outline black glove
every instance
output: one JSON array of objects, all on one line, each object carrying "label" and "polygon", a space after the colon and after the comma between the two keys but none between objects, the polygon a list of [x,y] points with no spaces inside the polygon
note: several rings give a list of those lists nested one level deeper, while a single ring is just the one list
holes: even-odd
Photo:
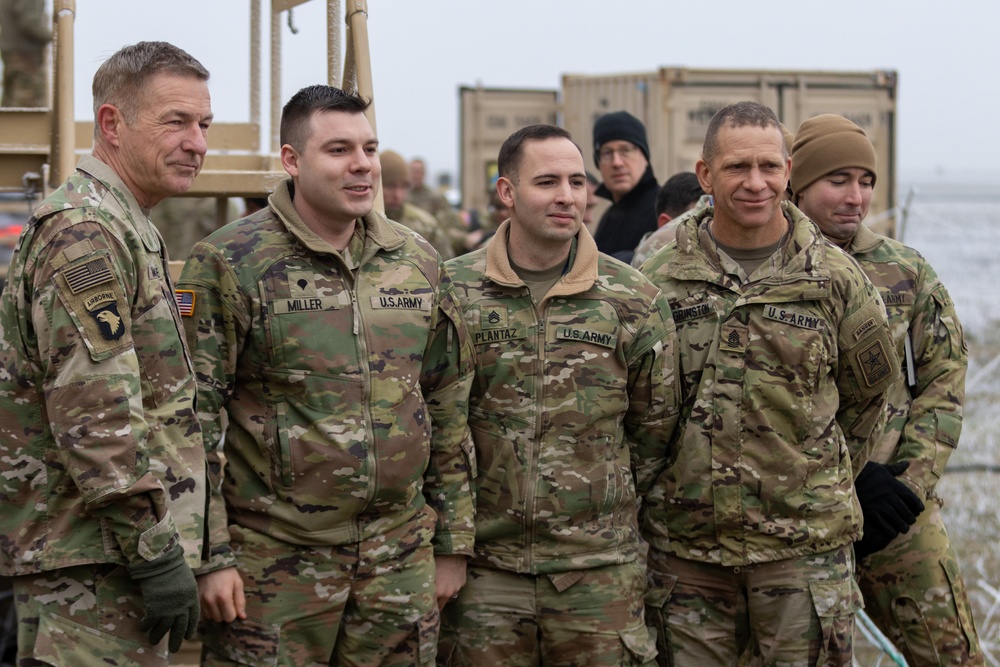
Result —
[{"label": "black glove", "polygon": [[186,565],[182,548],[178,546],[151,561],[129,565],[128,569],[131,576],[139,584],[145,608],[145,615],[140,624],[140,631],[147,633],[152,644],[156,645],[169,633],[169,651],[174,653],[180,650],[183,639],[193,639],[199,617],[200,604],[197,584],[192,570]]},{"label": "black glove", "polygon": [[855,489],[864,516],[863,538],[855,543],[855,554],[858,561],[884,548],[901,533],[905,533],[916,520],[917,515],[924,510],[924,503],[907,486],[895,478],[908,468],[909,460],[886,465],[869,461],[855,480]]}]

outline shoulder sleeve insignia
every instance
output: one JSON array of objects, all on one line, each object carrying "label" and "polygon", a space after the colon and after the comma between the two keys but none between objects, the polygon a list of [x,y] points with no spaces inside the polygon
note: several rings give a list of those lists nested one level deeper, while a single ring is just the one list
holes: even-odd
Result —
[{"label": "shoulder sleeve insignia", "polygon": [[175,290],[175,301],[181,316],[189,317],[193,316],[196,297],[195,292],[191,290]]},{"label": "shoulder sleeve insignia", "polygon": [[120,339],[125,332],[125,327],[120,314],[119,314],[117,301],[113,299],[107,301],[95,303],[87,310],[97,323],[101,335],[107,340],[114,341]]},{"label": "shoulder sleeve insignia", "polygon": [[875,340],[870,344],[857,351],[856,358],[867,386],[872,387],[876,385],[890,373],[891,367],[881,340]]}]

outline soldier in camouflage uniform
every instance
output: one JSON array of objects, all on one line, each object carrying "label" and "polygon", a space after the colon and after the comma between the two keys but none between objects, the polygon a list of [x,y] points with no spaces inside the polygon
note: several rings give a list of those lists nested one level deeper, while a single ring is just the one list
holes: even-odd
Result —
[{"label": "soldier in camouflage uniform", "polygon": [[207,442],[223,444],[208,456],[214,474],[225,457],[221,486],[214,484],[210,507],[211,560],[198,578],[205,613],[203,665],[268,664],[299,667],[315,665],[433,665],[441,604],[460,588],[473,546],[472,445],[466,422],[473,354],[442,261],[427,241],[372,210],[380,175],[377,140],[364,113],[366,100],[320,84],[302,89],[284,106],[281,123],[281,162],[291,177],[270,196],[267,208],[228,225],[195,245],[183,271],[177,292],[199,383],[199,409]]},{"label": "soldier in camouflage uniform", "polygon": [[[956,556],[939,512],[942,502],[934,490],[961,432],[967,350],[953,302],[931,266],[918,252],[895,240],[875,234],[864,225],[876,180],[876,153],[864,130],[842,116],[822,115],[803,122],[793,148],[791,181],[797,206],[818,225],[826,237],[852,255],[882,294],[897,352],[906,369],[888,395],[888,423],[864,472],[871,482],[858,481],[858,493],[864,515],[864,538],[856,545],[857,575],[870,618],[902,651],[911,667],[983,664],[983,658]],[[910,512],[907,505],[926,505],[924,512]],[[900,532],[893,524],[909,527]],[[897,519],[898,509],[906,515]]]},{"label": "soldier in camouflage uniform", "polygon": [[381,153],[380,160],[382,171],[382,186],[386,217],[405,226],[419,234],[435,248],[444,261],[455,256],[450,240],[446,235],[435,217],[426,211],[406,201],[410,188],[410,178],[408,166],[404,158],[398,152],[386,150]]},{"label": "soldier in camouflage uniform", "polygon": [[192,568],[201,565],[207,487],[205,455],[195,408],[196,383],[168,273],[162,240],[146,214],[162,198],[187,191],[202,165],[211,113],[207,71],[193,57],[167,43],[143,43],[123,48],[99,68],[94,79],[95,133],[93,156],[82,157],[74,174],[36,209],[21,235],[0,305],[0,518],[0,573],[14,576],[20,664],[167,665],[167,650],[178,651],[184,638],[193,636],[198,617],[198,593]]},{"label": "soldier in camouflage uniform", "polygon": [[48,90],[45,57],[46,48],[52,39],[51,20],[46,13],[44,0],[0,0],[0,55],[3,61],[3,91],[0,107],[43,107],[48,105]]},{"label": "soldier in camouflage uniform", "polygon": [[477,479],[476,552],[467,583],[456,600],[445,607],[439,665],[651,665],[656,646],[643,621],[644,569],[638,561],[637,497],[664,466],[662,442],[671,436],[677,419],[675,330],[662,294],[635,270],[600,253],[581,221],[587,193],[582,153],[562,128],[536,124],[513,133],[500,149],[498,191],[511,214],[486,247],[448,263],[476,352],[476,376],[468,406],[479,472]]},{"label": "soldier in camouflage uniform", "polygon": [[467,251],[465,239],[469,230],[459,214],[451,205],[445,197],[431,189],[425,184],[426,168],[424,161],[418,157],[410,161],[411,189],[407,197],[408,202],[425,211],[429,212],[438,220],[439,226],[450,240],[453,248],[453,256],[460,255]]},{"label": "soldier in camouflage uniform", "polygon": [[756,102],[743,102],[721,109],[711,121],[696,172],[714,203],[681,223],[675,242],[646,261],[641,270],[666,294],[678,329],[682,412],[677,434],[667,445],[669,466],[644,499],[643,533],[650,544],[647,618],[659,629],[662,665],[768,664],[851,665],[853,615],[862,602],[853,578],[852,543],[859,534],[861,518],[852,479],[865,463],[885,423],[885,393],[899,375],[882,300],[853,260],[822,238],[817,228],[783,197],[791,165],[774,112]]}]

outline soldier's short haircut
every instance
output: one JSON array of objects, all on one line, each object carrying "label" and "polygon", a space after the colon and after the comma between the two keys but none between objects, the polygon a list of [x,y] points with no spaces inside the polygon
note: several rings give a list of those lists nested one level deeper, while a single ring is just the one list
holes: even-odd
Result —
[{"label": "soldier's short haircut", "polygon": [[296,93],[283,107],[280,123],[279,140],[281,145],[289,144],[298,152],[303,150],[308,137],[310,119],[314,113],[327,112],[364,113],[370,105],[370,100],[328,85],[317,84],[303,88]]},{"label": "soldier's short haircut", "polygon": [[[730,105],[719,110],[712,118],[708,127],[703,147],[702,158],[705,162],[710,162],[715,158],[718,151],[718,134],[723,127],[730,126],[735,128],[747,126],[754,126],[764,128],[774,127],[781,133],[781,124],[773,110],[762,104],[752,101],[744,101]],[[783,158],[788,158],[787,148],[783,145]]]},{"label": "soldier's short haircut", "polygon": [[705,194],[695,172],[680,172],[670,177],[659,190],[655,205],[655,211],[658,216],[663,213],[668,214],[672,219],[685,212],[690,206],[698,201],[701,196]]},{"label": "soldier's short haircut", "polygon": [[498,154],[498,174],[517,184],[518,172],[523,155],[525,143],[531,141],[539,141],[556,138],[564,138],[570,140],[582,154],[580,147],[574,142],[570,133],[566,130],[556,126],[545,124],[537,124],[524,127],[511,134],[503,143]]},{"label": "soldier's short haircut", "polygon": [[[96,122],[98,109],[105,104],[111,104],[121,111],[127,124],[131,124],[136,120],[146,87],[154,75],[167,74],[195,78],[202,81],[209,80],[209,72],[200,62],[185,51],[169,43],[156,41],[150,42],[143,41],[122,48],[110,57],[97,69],[92,84],[94,116]],[[95,121],[95,137],[98,136],[98,127]]]}]

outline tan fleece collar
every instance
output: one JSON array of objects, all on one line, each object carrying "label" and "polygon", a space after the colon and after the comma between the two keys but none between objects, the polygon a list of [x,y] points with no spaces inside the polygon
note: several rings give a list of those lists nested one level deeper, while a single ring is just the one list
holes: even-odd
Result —
[{"label": "tan fleece collar", "polygon": [[[599,255],[596,244],[586,228],[582,226],[577,236],[575,254],[571,251],[571,267],[550,290],[545,298],[578,294],[589,290],[597,280]],[[508,237],[510,222],[509,218],[501,226],[488,243],[486,254],[486,277],[496,283],[509,287],[524,286],[523,282],[512,268],[509,260]]]}]

